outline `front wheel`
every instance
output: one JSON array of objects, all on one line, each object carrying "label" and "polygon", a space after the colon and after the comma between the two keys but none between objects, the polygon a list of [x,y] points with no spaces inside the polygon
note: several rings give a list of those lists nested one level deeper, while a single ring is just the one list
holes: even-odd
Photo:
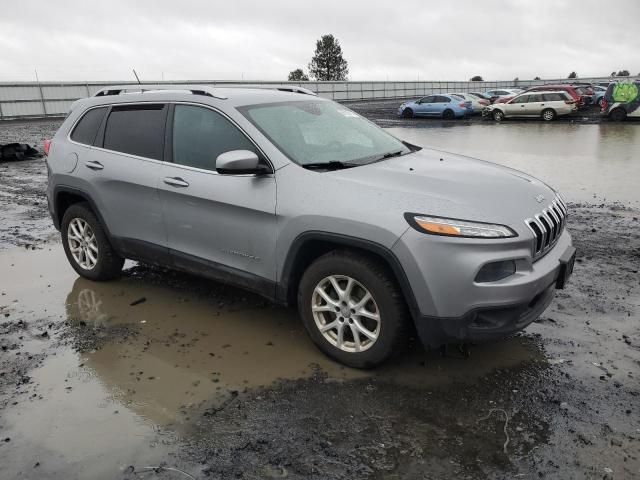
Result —
[{"label": "front wheel", "polygon": [[492,112],[492,116],[495,121],[500,122],[504,119],[504,113],[500,110],[495,110]]},{"label": "front wheel", "polygon": [[70,206],[65,212],[61,224],[61,230],[63,245],[68,260],[76,272],[83,277],[93,280],[108,280],[116,278],[120,275],[124,261],[113,249],[101,224],[86,202]]},{"label": "front wheel", "polygon": [[329,356],[348,366],[359,368],[370,368],[383,362],[393,354],[401,351],[408,335],[406,325],[407,312],[403,298],[395,281],[385,267],[371,258],[350,251],[333,251],[317,259],[303,274],[298,291],[298,307],[305,327],[315,344]]},{"label": "front wheel", "polygon": [[405,118],[412,118],[414,115],[414,113],[412,109],[410,108],[405,108],[402,113],[402,117]]},{"label": "front wheel", "polygon": [[542,111],[541,116],[544,121],[552,121],[554,120],[556,116],[556,112],[552,109],[546,109]]},{"label": "front wheel", "polygon": [[609,118],[613,121],[617,122],[622,121],[626,118],[627,115],[625,110],[619,107],[612,110],[609,114]]}]

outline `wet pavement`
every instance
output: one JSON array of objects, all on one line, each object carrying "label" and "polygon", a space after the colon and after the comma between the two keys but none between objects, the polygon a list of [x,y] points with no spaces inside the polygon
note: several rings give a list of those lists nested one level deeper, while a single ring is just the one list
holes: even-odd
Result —
[{"label": "wet pavement", "polygon": [[[520,335],[467,350],[451,347],[445,352],[425,352],[416,344],[401,358],[372,371],[353,370],[332,362],[317,351],[305,334],[294,310],[276,307],[247,292],[196,277],[128,262],[121,280],[99,284],[79,278],[69,265],[49,220],[43,195],[47,176],[41,159],[0,166],[0,478],[373,478],[559,478],[640,478],[640,215],[630,176],[619,179],[619,195],[603,181],[601,191],[581,190],[589,176],[572,183],[560,174],[557,181],[566,182],[571,208],[570,226],[579,254],[573,279],[540,319]],[[634,136],[615,153],[592,159],[585,150],[569,160],[613,168],[633,169],[640,161]],[[13,135],[32,145],[55,128],[55,123],[0,124],[0,143]],[[451,130],[430,129],[427,138],[415,129],[403,129],[404,138],[468,154],[465,142],[455,143]],[[496,152],[498,162],[506,163],[518,143],[508,144],[501,124],[498,132],[488,133],[477,157]],[[514,158],[523,170],[543,176],[555,150]],[[475,139],[482,133],[463,128],[459,133]],[[590,206],[585,199],[594,193],[601,195]],[[516,128],[509,137],[525,137]],[[609,148],[594,140],[594,149]],[[537,142],[551,134],[542,132]]]}]

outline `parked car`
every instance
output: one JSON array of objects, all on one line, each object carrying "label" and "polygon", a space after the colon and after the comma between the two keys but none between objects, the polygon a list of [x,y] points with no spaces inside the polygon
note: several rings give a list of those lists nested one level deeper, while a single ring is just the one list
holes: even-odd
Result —
[{"label": "parked car", "polygon": [[577,88],[570,84],[554,84],[552,85],[545,85],[535,86],[528,89],[524,92],[558,91],[563,91],[568,93],[576,102],[577,107],[582,107],[588,104],[586,99],[589,95],[583,92],[581,93]]},{"label": "parked car", "polygon": [[487,95],[483,92],[469,92],[469,93],[478,97],[479,98],[486,100],[491,101],[491,97]]},{"label": "parked car", "polygon": [[640,117],[640,81],[637,80],[633,82],[628,82],[612,83],[608,86],[601,103],[601,113],[614,121],[621,121],[627,118],[636,118]]},{"label": "parked car", "polygon": [[607,90],[607,86],[598,85],[594,85],[593,88],[594,93],[593,96],[593,103],[597,105],[601,108],[602,108],[602,102],[604,98],[604,96]]},{"label": "parked car", "polygon": [[473,109],[472,113],[481,113],[484,108],[490,104],[490,101],[470,93],[456,92],[454,93],[450,93],[450,95],[453,95],[465,101],[470,101]]},{"label": "parked car", "polygon": [[398,110],[397,115],[405,118],[418,117],[437,117],[445,119],[449,119],[460,118],[473,113],[473,108],[470,101],[462,100],[451,95],[443,94],[437,95],[430,95],[414,101],[409,101],[401,104]]},{"label": "parked car", "polygon": [[486,108],[483,112],[483,116],[490,116],[497,121],[501,121],[506,118],[515,117],[536,117],[541,118],[546,121],[552,121],[558,116],[567,115],[577,110],[574,99],[570,97],[568,93],[561,91],[542,91],[538,92],[526,92],[519,95],[504,103],[496,103]]},{"label": "parked car", "polygon": [[522,89],[508,89],[498,89],[490,90],[485,93],[486,96],[489,96],[492,104],[501,98],[506,97],[512,97],[522,92]]},{"label": "parked car", "polygon": [[401,350],[413,329],[426,346],[495,339],[525,328],[544,311],[571,274],[575,253],[566,225],[567,208],[558,193],[542,181],[509,168],[463,156],[421,148],[399,140],[346,107],[302,89],[222,88],[192,85],[138,87],[144,92],[123,94],[133,86],[108,87],[91,98],[77,101],[47,148],[48,204],[54,224],[60,230],[66,258],[78,274],[95,282],[118,278],[126,258],[191,272],[251,290],[281,304],[295,305],[313,342],[330,357],[353,367],[371,367]]}]

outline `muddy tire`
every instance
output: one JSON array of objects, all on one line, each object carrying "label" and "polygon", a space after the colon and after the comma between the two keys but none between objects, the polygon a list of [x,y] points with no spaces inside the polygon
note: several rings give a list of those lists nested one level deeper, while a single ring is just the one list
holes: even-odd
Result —
[{"label": "muddy tire", "polygon": [[383,362],[393,355],[402,352],[408,338],[407,309],[402,295],[391,273],[375,259],[349,251],[333,251],[315,260],[303,274],[298,291],[298,308],[305,327],[314,343],[327,355],[348,366],[359,368],[371,368]]},{"label": "muddy tire", "polygon": [[87,203],[78,203],[71,206],[66,210],[61,223],[61,232],[64,249],[69,262],[78,274],[90,280],[101,281],[114,279],[119,277],[125,260],[117,254],[110,243],[104,230],[96,216]]},{"label": "muddy tire", "polygon": [[549,108],[545,109],[541,112],[541,118],[545,121],[552,121],[556,118],[556,114],[555,110]]},{"label": "muddy tire", "polygon": [[497,110],[497,109],[492,112],[492,117],[496,122],[500,122],[504,120],[504,114],[501,110]]},{"label": "muddy tire", "polygon": [[609,113],[609,117],[612,121],[617,122],[623,121],[626,117],[627,115],[626,111],[622,108],[618,107],[613,110]]},{"label": "muddy tire", "polygon": [[445,109],[442,115],[444,120],[451,120],[455,118],[455,115],[453,111],[449,109]]},{"label": "muddy tire", "polygon": [[402,117],[405,118],[412,118],[414,117],[414,113],[412,109],[410,108],[405,108],[402,113]]}]

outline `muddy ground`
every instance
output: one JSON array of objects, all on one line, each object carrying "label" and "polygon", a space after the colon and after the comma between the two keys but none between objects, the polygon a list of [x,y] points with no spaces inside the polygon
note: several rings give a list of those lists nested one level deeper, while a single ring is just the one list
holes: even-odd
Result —
[{"label": "muddy ground", "polygon": [[[244,291],[194,277],[127,262],[122,280],[97,284],[79,278],[68,265],[46,210],[44,161],[39,160],[0,164],[0,478],[304,478],[329,479],[640,478],[640,210],[614,204],[572,204],[569,225],[579,252],[574,277],[543,316],[523,333],[502,341],[471,347],[468,353],[452,346],[445,352],[425,352],[416,344],[401,358],[371,372],[354,371],[329,361],[314,348],[302,330],[295,311],[276,307]],[[57,128],[57,122],[0,123],[0,143],[14,141],[38,144]]]}]

